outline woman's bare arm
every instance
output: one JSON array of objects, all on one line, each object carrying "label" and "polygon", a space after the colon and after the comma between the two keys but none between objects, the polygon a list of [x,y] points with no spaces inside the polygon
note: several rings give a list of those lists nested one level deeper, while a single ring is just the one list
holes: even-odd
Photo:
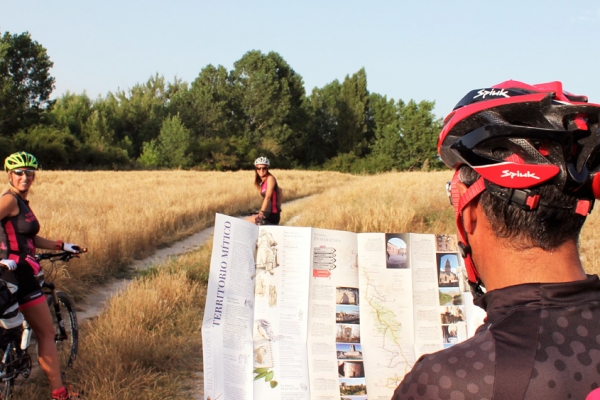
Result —
[{"label": "woman's bare arm", "polygon": [[38,235],[36,235],[34,239],[34,241],[36,248],[52,250],[57,250],[58,242],[56,241],[47,239],[42,237]]},{"label": "woman's bare arm", "polygon": [[12,195],[5,195],[0,197],[0,220],[1,220],[7,217],[14,216],[18,215],[19,211],[19,207],[16,198]]}]

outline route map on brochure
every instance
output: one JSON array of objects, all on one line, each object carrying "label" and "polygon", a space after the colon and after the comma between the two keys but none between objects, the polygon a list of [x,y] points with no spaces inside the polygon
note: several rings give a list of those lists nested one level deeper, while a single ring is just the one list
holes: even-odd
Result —
[{"label": "route map on brochure", "polygon": [[258,226],[234,217],[217,214],[202,333],[204,360],[204,400],[300,399],[323,400],[390,400],[394,390],[421,355],[444,349],[472,336],[485,317],[485,312],[474,305],[468,287],[463,261],[458,252],[456,236],[450,235],[399,233],[356,233],[305,227]]}]

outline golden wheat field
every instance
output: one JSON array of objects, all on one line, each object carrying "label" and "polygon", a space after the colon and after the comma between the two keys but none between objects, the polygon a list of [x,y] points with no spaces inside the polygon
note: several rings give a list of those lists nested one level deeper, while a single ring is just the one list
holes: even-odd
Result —
[{"label": "golden wheat field", "polygon": [[[253,171],[229,172],[166,171],[156,172],[145,171],[127,172],[102,171],[98,172],[63,172],[43,171],[38,174],[30,195],[31,206],[43,226],[40,235],[53,239],[60,239],[87,247],[90,251],[82,259],[69,264],[68,273],[63,276],[63,283],[74,296],[79,297],[88,286],[120,271],[132,260],[148,254],[157,248],[211,225],[216,212],[235,215],[257,208],[260,204],[260,198],[253,186]],[[299,172],[274,170],[274,174],[282,183],[285,199],[289,200],[318,193],[335,183],[343,184],[357,178],[353,176],[330,172]]]},{"label": "golden wheat field", "polygon": [[[121,270],[132,258],[141,256],[188,233],[211,225],[215,212],[235,215],[259,207],[260,197],[252,185],[253,172],[228,173],[176,171],[154,172],[44,172],[40,174],[31,198],[32,207],[41,221],[43,235],[85,245],[91,250],[76,264],[71,262],[61,284],[70,292],[81,295],[89,284]],[[104,313],[81,327],[80,354],[74,368],[67,372],[67,380],[86,391],[86,399],[194,399],[201,381],[201,335],[200,331],[210,256],[211,242],[200,249],[156,267],[143,274],[124,292],[112,298]],[[372,176],[355,176],[329,172],[291,171],[274,170],[274,174],[284,191],[284,201],[305,197],[283,207],[282,221],[295,225],[354,231],[446,233],[454,233],[453,211],[445,194],[444,184],[452,176],[449,171],[434,172],[388,173]],[[600,271],[600,255],[595,251],[600,242],[598,210],[588,218],[582,234],[580,246],[585,269],[592,274]],[[48,390],[44,378],[38,376],[19,389],[17,399],[41,398]]]}]

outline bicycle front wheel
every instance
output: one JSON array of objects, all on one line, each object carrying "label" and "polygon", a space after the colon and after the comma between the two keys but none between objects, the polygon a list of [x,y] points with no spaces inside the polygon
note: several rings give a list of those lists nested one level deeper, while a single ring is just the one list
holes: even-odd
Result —
[{"label": "bicycle front wheel", "polygon": [[64,292],[57,291],[56,294],[58,302],[55,303],[52,294],[47,295],[48,303],[52,316],[54,326],[56,330],[55,341],[58,353],[61,370],[71,367],[76,357],[78,349],[78,327],[76,313],[74,304],[70,297]]},{"label": "bicycle front wheel", "polygon": [[18,358],[16,352],[15,346],[13,343],[9,343],[10,349],[7,354],[6,364],[4,366],[2,370],[1,378],[0,383],[0,387],[1,399],[10,399],[12,395],[12,391],[14,386],[15,376],[15,364]]}]

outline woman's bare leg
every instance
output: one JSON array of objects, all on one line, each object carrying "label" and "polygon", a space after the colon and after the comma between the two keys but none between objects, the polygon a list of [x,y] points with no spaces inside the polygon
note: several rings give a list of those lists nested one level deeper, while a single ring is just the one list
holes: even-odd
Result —
[{"label": "woman's bare leg", "polygon": [[21,311],[30,326],[33,330],[36,336],[38,344],[38,358],[40,366],[46,375],[50,384],[51,390],[55,390],[60,389],[63,385],[61,377],[60,366],[55,341],[55,330],[47,303],[43,302],[27,308]]}]

